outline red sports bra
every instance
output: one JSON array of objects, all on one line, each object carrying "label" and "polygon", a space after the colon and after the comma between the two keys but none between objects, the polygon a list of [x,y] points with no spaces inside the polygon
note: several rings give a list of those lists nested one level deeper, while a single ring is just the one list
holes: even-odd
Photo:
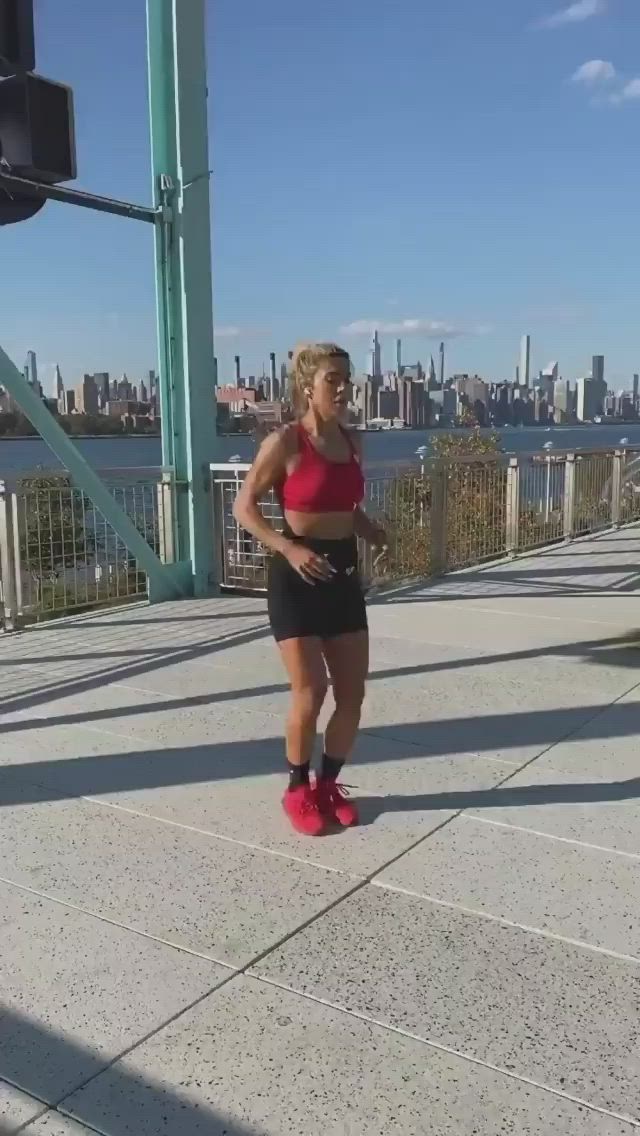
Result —
[{"label": "red sports bra", "polygon": [[297,431],[299,446],[299,460],[294,470],[286,476],[278,487],[278,496],[283,510],[304,513],[330,513],[351,512],[364,499],[365,479],[353,444],[347,432],[342,430],[351,451],[349,460],[345,462],[330,461],[315,448],[307,431],[299,424]]}]

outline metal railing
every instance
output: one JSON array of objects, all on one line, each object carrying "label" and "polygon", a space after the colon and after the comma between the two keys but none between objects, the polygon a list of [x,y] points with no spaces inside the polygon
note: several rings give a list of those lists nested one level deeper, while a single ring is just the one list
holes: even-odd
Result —
[{"label": "metal railing", "polygon": [[[147,596],[147,578],[116,533],[65,471],[40,470],[0,483],[0,570],[5,628],[13,627],[55,616],[142,599]],[[174,484],[171,474],[161,469],[101,470],[101,477],[150,546],[165,563],[173,560],[173,506]]]},{"label": "metal railing", "polygon": [[[370,516],[385,524],[391,552],[383,576],[374,576],[371,556],[363,546],[361,553],[363,577],[373,585],[429,577],[511,556],[640,519],[640,450],[621,450],[613,452],[594,451],[541,453],[513,456],[501,454],[461,456],[426,461],[418,467],[372,471],[367,475],[365,507]],[[211,464],[213,520],[220,584],[226,590],[260,592],[266,589],[268,550],[242,529],[233,518],[233,504],[249,464]],[[279,528],[282,513],[272,492],[261,504],[265,517]]]}]

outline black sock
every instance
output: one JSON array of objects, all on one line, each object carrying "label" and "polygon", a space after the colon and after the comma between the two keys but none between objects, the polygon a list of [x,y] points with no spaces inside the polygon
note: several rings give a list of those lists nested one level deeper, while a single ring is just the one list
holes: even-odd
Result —
[{"label": "black sock", "polygon": [[337,780],[344,764],[344,760],[331,758],[325,752],[322,757],[321,774],[321,778],[333,781]]},{"label": "black sock", "polygon": [[295,765],[288,761],[289,779],[289,790],[293,790],[298,788],[303,785],[309,785],[310,761],[300,765]]}]

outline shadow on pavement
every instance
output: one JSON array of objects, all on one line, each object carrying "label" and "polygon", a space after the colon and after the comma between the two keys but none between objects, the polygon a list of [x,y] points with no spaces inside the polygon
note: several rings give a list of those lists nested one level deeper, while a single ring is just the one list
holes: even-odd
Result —
[{"label": "shadow on pavement", "polygon": [[[73,1102],[74,1118],[105,1136],[158,1136],[161,1132],[174,1136],[253,1136],[253,1132],[202,1104],[197,1104],[179,1087],[148,1080],[126,1069],[126,1060],[110,1063],[109,1058],[14,1011],[4,1007],[0,1015],[0,1078],[39,1100],[46,1096],[41,1108],[44,1114],[47,1106],[54,1108],[88,1085],[108,1069],[109,1085],[109,1122],[87,1105],[87,1119],[83,1116],[82,1094]],[[51,1097],[42,1091],[45,1080],[55,1069],[59,1080],[75,1086],[61,1098]],[[9,1136],[24,1131],[29,1136],[33,1120],[20,1127],[0,1122],[0,1136]],[[246,1100],[251,1101],[251,1084],[246,1085]]]},{"label": "shadow on pavement", "polygon": [[[207,656],[222,648],[216,642],[206,645],[158,658],[147,658],[146,662],[81,679],[72,679],[56,685],[8,696],[0,702],[0,735],[27,731],[44,726],[83,725],[125,717],[143,716],[150,713],[170,713],[182,710],[284,693],[290,689],[288,683],[282,682],[188,696],[176,699],[150,687],[149,694],[157,694],[158,701],[58,714],[47,713],[43,718],[1,721],[2,713],[25,713],[58,698],[84,693],[91,689],[127,678],[149,674],[166,666]],[[369,676],[370,682],[418,675],[542,659],[548,656],[582,660],[585,664],[625,668],[640,668],[640,629],[620,636],[499,653],[475,655],[426,663],[375,669]],[[262,629],[249,635],[243,634],[221,645],[230,647],[264,637],[268,633]],[[4,665],[13,665],[8,659]]]},{"label": "shadow on pavement", "polygon": [[[284,768],[282,738],[275,736],[174,748],[157,748],[72,758],[20,761],[0,767],[0,805],[26,804],[66,798],[112,794],[237,779],[279,772]],[[640,706],[633,703],[595,704],[562,709],[529,711],[388,725],[363,730],[363,737],[371,736],[388,744],[384,752],[372,744],[366,759],[371,763],[411,759],[417,761],[457,755],[492,754],[525,745],[541,751],[575,734],[583,742],[621,738],[640,738]],[[607,801],[607,783],[590,786],[552,786],[553,793],[566,793],[564,797],[551,796],[551,800],[581,801],[583,792],[601,792]],[[479,798],[489,808],[501,802],[488,794]],[[435,804],[430,800],[429,808],[455,806]]]},{"label": "shadow on pavement", "polygon": [[636,800],[640,803],[640,777],[619,782],[595,783],[549,784],[511,788],[508,784],[501,788],[482,790],[465,790],[429,794],[393,795],[382,797],[357,796],[361,825],[372,825],[378,817],[386,813],[435,810],[464,811],[560,804],[598,804]]}]

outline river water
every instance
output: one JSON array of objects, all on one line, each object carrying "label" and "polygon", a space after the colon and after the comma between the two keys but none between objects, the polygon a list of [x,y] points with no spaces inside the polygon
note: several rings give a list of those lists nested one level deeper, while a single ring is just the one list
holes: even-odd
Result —
[{"label": "river water", "polygon": [[[547,442],[551,442],[555,451],[569,450],[610,449],[618,447],[625,438],[630,446],[640,446],[640,423],[622,423],[617,425],[541,428],[507,428],[497,431],[501,437],[503,451],[515,453],[540,452]],[[91,465],[102,470],[161,466],[161,442],[158,436],[124,436],[75,439],[79,449]],[[366,433],[363,437],[366,465],[373,466],[383,463],[401,464],[416,461],[416,450],[423,445],[429,446],[431,437],[442,435],[443,431],[398,430]],[[41,438],[0,439],[0,479],[43,468],[50,469],[60,468],[60,464]],[[214,460],[224,462],[235,456],[244,461],[250,460],[254,450],[253,439],[245,436],[225,436],[217,438],[217,452]],[[466,431],[446,431],[460,434]]]}]

